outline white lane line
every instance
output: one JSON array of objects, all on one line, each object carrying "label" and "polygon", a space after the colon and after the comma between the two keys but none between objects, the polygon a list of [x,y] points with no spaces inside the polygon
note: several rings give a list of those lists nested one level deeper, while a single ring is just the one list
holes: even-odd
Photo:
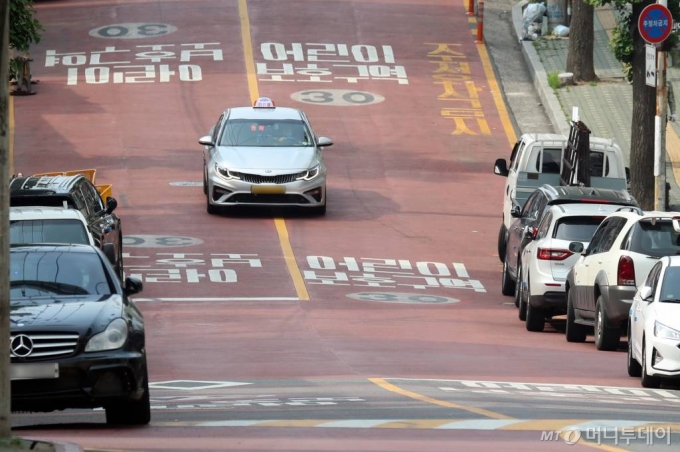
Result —
[{"label": "white lane line", "polygon": [[131,298],[135,302],[200,302],[223,301],[300,301],[299,297],[233,297],[211,298],[205,298],[190,297],[186,298]]},{"label": "white lane line", "polygon": [[496,430],[509,425],[526,422],[522,420],[506,419],[481,419],[479,420],[468,420],[453,422],[436,427],[434,429],[454,429],[477,430]]}]

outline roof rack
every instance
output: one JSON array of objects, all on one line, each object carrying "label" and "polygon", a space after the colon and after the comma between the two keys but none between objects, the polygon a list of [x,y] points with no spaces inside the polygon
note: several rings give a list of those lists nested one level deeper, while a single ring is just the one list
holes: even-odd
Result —
[{"label": "roof rack", "polygon": [[626,210],[631,212],[636,213],[641,216],[645,214],[644,213],[643,210],[637,207],[631,206],[625,206],[617,209],[616,212],[626,211]]}]

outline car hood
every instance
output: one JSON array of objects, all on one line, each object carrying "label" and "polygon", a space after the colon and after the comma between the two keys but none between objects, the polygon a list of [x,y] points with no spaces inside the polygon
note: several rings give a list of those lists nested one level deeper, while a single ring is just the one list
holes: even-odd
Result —
[{"label": "car hood", "polygon": [[680,303],[662,302],[654,302],[653,305],[654,313],[653,317],[661,323],[676,330],[680,330]]},{"label": "car hood", "polygon": [[317,165],[318,161],[315,147],[218,147],[215,161],[221,165],[231,170],[237,171],[242,170],[268,170],[279,171],[284,170],[303,171]]},{"label": "car hood", "polygon": [[123,301],[121,295],[104,295],[96,299],[91,297],[35,298],[16,300],[12,300],[10,308],[10,323],[12,331],[23,331],[23,332],[52,330],[77,332],[81,335],[87,334],[88,336],[102,331],[114,319],[122,316],[123,308]]}]

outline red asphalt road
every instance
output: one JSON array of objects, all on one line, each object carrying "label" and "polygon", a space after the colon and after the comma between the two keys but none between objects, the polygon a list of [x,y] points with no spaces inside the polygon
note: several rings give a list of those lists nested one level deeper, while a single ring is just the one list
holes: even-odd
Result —
[{"label": "red asphalt road", "polygon": [[[277,1],[251,0],[247,2],[254,62],[265,63],[261,43],[326,43],[393,47],[395,64],[404,66],[409,84],[388,80],[361,80],[356,83],[330,78],[330,83],[258,81],[258,94],[249,90],[237,0],[187,1],[58,1],[35,4],[46,30],[41,43],[32,49],[35,96],[15,98],[15,170],[25,174],[97,167],[97,183],[112,183],[125,236],[153,235],[194,237],[203,243],[188,247],[127,248],[126,272],[146,277],[143,298],[297,297],[271,215],[208,216],[201,186],[171,186],[172,182],[201,182],[202,150],[196,141],[210,129],[225,107],[248,105],[253,94],[272,97],[279,105],[304,109],[318,134],[331,137],[336,144],[324,151],[329,172],[329,205],[326,217],[290,216],[285,222],[300,271],[311,271],[307,256],[326,256],[338,263],[343,257],[381,259],[444,263],[455,279],[452,263],[463,263],[470,279],[480,281],[486,292],[458,288],[370,287],[353,278],[344,285],[307,284],[310,301],[139,302],[147,322],[148,357],[152,382],[173,379],[218,380],[324,377],[411,377],[640,386],[625,375],[625,354],[597,352],[592,344],[566,344],[563,334],[526,332],[510,299],[499,294],[500,265],[495,252],[504,180],[492,174],[492,161],[509,155],[510,147],[462,2],[432,0],[416,4],[402,1]],[[87,83],[84,73],[89,63],[78,67],[78,84],[67,85],[67,66],[45,66],[46,51],[95,53],[111,46],[127,52],[105,54],[100,61],[155,65],[156,75],[152,83],[113,83],[113,67],[109,83]],[[363,91],[384,96],[385,102],[365,106],[337,107],[299,103],[290,98],[297,91],[332,89]],[[89,36],[90,29],[123,23],[159,23],[177,26],[176,32],[153,38],[105,39]],[[224,59],[194,55],[188,63],[177,58],[155,62],[134,61],[142,46],[159,45],[176,54],[196,43],[218,43]],[[451,90],[464,98],[475,92],[490,134],[485,135],[476,121],[465,120],[476,134],[453,135],[456,120],[441,115],[444,108],[470,109],[470,100],[439,100]],[[345,295],[360,292],[392,292],[453,297],[461,302],[447,305],[411,305],[351,300]],[[209,282],[212,254],[252,254],[262,265],[227,264],[239,277],[235,283]],[[149,279],[173,267],[156,260],[175,257],[199,259],[198,265],[177,268],[182,282],[154,282]],[[179,68],[183,64],[200,65],[202,81],[179,81]],[[152,448],[145,439],[126,433],[129,442],[106,446]],[[159,82],[158,67],[164,63],[177,73],[167,82]],[[447,70],[436,43],[449,43],[451,68]],[[357,278],[365,271],[350,272],[340,266],[317,273],[346,272]],[[521,433],[513,433],[513,446],[527,448]],[[484,451],[500,448],[499,443],[483,442]],[[336,67],[332,74],[339,76],[352,68]],[[197,253],[182,257],[157,253]],[[98,440],[82,436],[93,448]],[[392,278],[405,285],[413,278]],[[359,449],[372,450],[368,441]],[[190,274],[201,282],[187,282]]]}]

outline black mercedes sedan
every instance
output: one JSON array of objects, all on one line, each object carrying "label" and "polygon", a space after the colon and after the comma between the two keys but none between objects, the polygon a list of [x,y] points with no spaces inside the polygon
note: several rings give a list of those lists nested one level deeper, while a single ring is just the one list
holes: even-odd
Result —
[{"label": "black mercedes sedan", "polygon": [[122,286],[112,266],[102,251],[91,245],[34,244],[30,245],[10,245],[10,298],[11,400],[12,412],[46,412],[75,408],[104,408],[108,424],[144,425],[150,423],[150,405],[143,315],[129,297],[142,291],[142,282],[128,276]]}]

